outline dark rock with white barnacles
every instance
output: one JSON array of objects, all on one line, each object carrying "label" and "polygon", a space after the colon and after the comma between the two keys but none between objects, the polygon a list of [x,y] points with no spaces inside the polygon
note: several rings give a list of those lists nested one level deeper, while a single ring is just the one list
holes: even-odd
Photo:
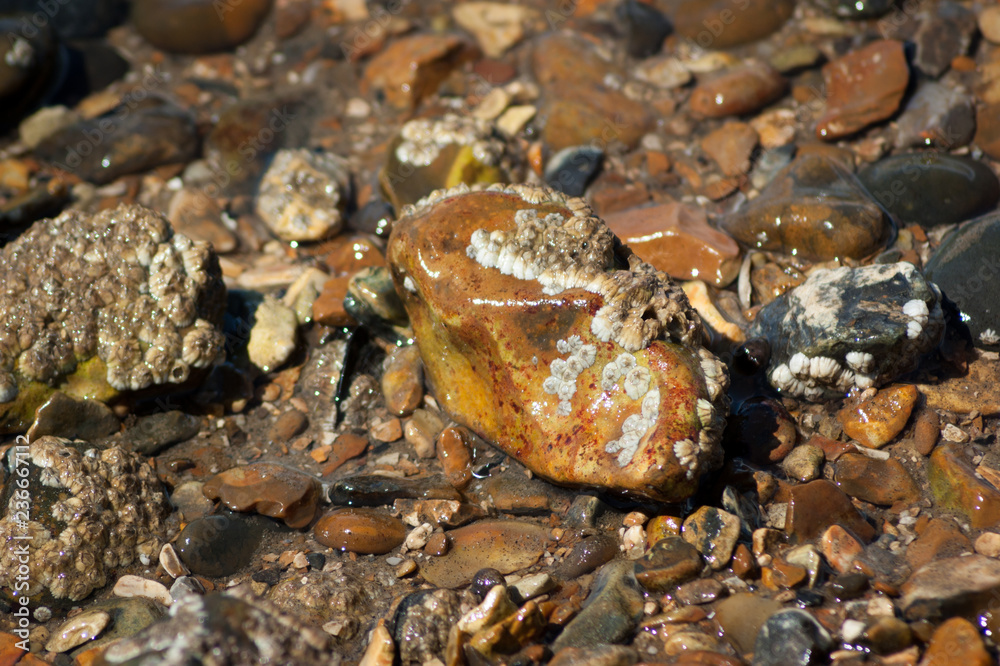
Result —
[{"label": "dark rock with white barnacles", "polygon": [[920,356],[934,348],[940,341],[945,329],[938,287],[926,280],[912,264],[901,262],[896,264],[817,270],[807,281],[763,308],[747,333],[748,338],[766,338],[771,345],[772,355],[767,377],[773,387],[787,394],[812,400],[837,397],[854,388],[861,389],[878,386],[916,368]]}]

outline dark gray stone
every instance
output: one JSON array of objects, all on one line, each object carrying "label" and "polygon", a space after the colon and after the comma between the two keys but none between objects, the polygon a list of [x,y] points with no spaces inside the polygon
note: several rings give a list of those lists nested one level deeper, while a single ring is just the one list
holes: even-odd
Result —
[{"label": "dark gray stone", "polygon": [[812,664],[826,663],[826,655],[833,646],[832,638],[826,630],[807,612],[795,609],[786,609],[778,612],[770,616],[759,632],[755,643],[753,665],[758,666],[806,666]]},{"label": "dark gray stone", "polygon": [[262,538],[264,531],[263,519],[255,516],[243,516],[239,514],[205,516],[191,521],[180,534],[177,543],[177,552],[184,564],[195,574],[213,577],[229,576],[248,565]]},{"label": "dark gray stone", "polygon": [[629,55],[638,58],[645,58],[660,52],[664,39],[672,32],[672,27],[668,19],[654,6],[633,0],[625,0],[616,6],[616,14],[623,28],[626,49]]},{"label": "dark gray stone", "polygon": [[932,9],[919,13],[920,24],[913,38],[916,48],[916,54],[912,62],[921,72],[933,78],[937,78],[950,68],[953,58],[967,53],[977,28],[977,20],[974,12],[958,3],[947,0],[943,0],[933,5]]},{"label": "dark gray stone", "polygon": [[895,144],[898,149],[915,146],[940,148],[949,150],[964,146],[971,142],[976,130],[975,110],[972,96],[962,90],[934,81],[923,81],[908,102],[905,109],[898,119]]},{"label": "dark gray stone", "polygon": [[27,434],[29,441],[34,441],[46,435],[91,441],[99,440],[118,432],[121,423],[108,406],[97,400],[79,400],[57,391],[41,406],[36,411],[35,420]]},{"label": "dark gray stone", "polygon": [[858,20],[863,19],[875,18],[886,14],[893,6],[895,0],[825,0],[824,3],[833,14],[839,17]]},{"label": "dark gray stone", "polygon": [[201,427],[201,419],[177,410],[172,410],[139,418],[134,426],[123,433],[119,445],[130,450],[150,456],[157,455],[171,445],[188,440],[196,435]]},{"label": "dark gray stone", "polygon": [[630,637],[643,614],[644,599],[634,573],[635,566],[633,562],[620,560],[606,564],[597,576],[593,589],[580,613],[568,624],[552,646],[553,653],[567,647],[589,648],[604,644],[623,642]]},{"label": "dark gray stone", "polygon": [[570,196],[583,196],[587,186],[600,170],[603,158],[603,151],[596,148],[584,146],[564,148],[552,157],[545,169],[544,177],[547,184],[551,187]]}]

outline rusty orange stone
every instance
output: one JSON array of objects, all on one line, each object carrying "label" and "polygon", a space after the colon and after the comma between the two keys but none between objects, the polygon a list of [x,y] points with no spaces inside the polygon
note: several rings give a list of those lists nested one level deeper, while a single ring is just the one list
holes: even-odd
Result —
[{"label": "rusty orange stone", "polygon": [[316,539],[325,546],[360,554],[384,554],[402,544],[406,536],[406,528],[402,522],[381,510],[366,508],[344,508],[332,511],[320,518],[314,528]]},{"label": "rusty orange stone", "polygon": [[395,223],[387,251],[393,278],[406,308],[434,395],[453,419],[513,456],[537,474],[562,485],[599,487],[663,501],[677,501],[693,494],[700,474],[720,461],[719,435],[727,405],[725,367],[700,345],[700,325],[682,290],[623,247],[615,248],[613,235],[584,202],[543,189],[517,186],[493,186],[477,193],[461,188],[431,196],[409,210]]},{"label": "rusty orange stone", "polygon": [[400,109],[410,109],[416,106],[422,99],[435,92],[443,80],[456,68],[473,57],[477,51],[472,45],[456,35],[416,34],[392,43],[369,63],[360,84],[362,94],[369,98],[376,91],[382,92],[389,104]]},{"label": "rusty orange stone", "polygon": [[751,113],[780,98],[787,89],[787,80],[778,72],[769,65],[762,63],[752,63],[730,69],[699,84],[692,92],[689,102],[690,108],[695,114],[710,118],[717,118]]},{"label": "rusty orange stone", "polygon": [[838,419],[847,435],[869,448],[880,448],[892,441],[906,425],[917,399],[920,395],[918,389],[912,385],[894,385],[881,390],[873,397],[858,404],[848,404],[838,414]]},{"label": "rusty orange stone", "polygon": [[964,666],[988,666],[995,663],[986,649],[977,627],[968,620],[960,617],[955,617],[947,620],[936,629],[922,661],[921,666],[950,666],[958,663]]},{"label": "rusty orange stone", "polygon": [[930,457],[927,468],[927,480],[937,506],[945,510],[957,511],[965,517],[974,529],[992,529],[1000,525],[1000,490],[978,476],[972,466],[963,453],[961,446],[953,443],[946,443],[936,447]]},{"label": "rusty orange stone", "polygon": [[256,463],[230,469],[216,475],[204,485],[203,492],[209,499],[221,501],[234,511],[255,511],[262,515],[282,519],[288,526],[296,529],[307,526],[314,517],[321,491],[320,483],[314,478],[302,472],[275,463]]}]

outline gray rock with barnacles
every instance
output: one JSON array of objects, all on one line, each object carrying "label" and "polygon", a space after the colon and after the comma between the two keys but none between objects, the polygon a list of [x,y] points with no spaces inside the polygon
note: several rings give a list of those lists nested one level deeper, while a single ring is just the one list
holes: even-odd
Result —
[{"label": "gray rock with barnacles", "polygon": [[939,288],[925,280],[913,264],[901,262],[894,264],[817,270],[801,285],[764,307],[748,331],[748,338],[767,338],[772,351],[767,377],[773,387],[784,393],[809,400],[819,400],[841,396],[850,390],[882,385],[903,374],[915,369],[921,356],[931,350],[940,342],[945,328]]}]

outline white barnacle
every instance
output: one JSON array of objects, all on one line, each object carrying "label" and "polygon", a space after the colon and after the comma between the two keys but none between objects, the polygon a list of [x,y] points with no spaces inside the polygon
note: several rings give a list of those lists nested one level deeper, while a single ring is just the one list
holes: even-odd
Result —
[{"label": "white barnacle", "polygon": [[811,368],[809,357],[799,351],[789,359],[787,368],[791,375],[797,378],[803,379],[809,377]]},{"label": "white barnacle", "polygon": [[907,338],[913,340],[918,339],[921,335],[923,331],[922,325],[916,320],[910,320],[907,324]]},{"label": "white barnacle", "polygon": [[626,375],[623,382],[626,394],[633,400],[639,400],[649,389],[651,377],[649,369],[644,366],[636,366],[629,370]]},{"label": "white barnacle", "polygon": [[697,456],[698,450],[695,444],[689,438],[675,442],[673,448],[675,456],[680,464],[686,469],[686,475],[688,479],[693,478],[697,468],[698,458]]},{"label": "white barnacle", "polygon": [[849,351],[845,357],[845,361],[850,368],[856,371],[866,373],[870,371],[875,360],[873,355],[869,353],[860,351]]},{"label": "white barnacle", "polygon": [[563,382],[558,378],[551,375],[545,379],[543,383],[543,390],[548,394],[554,395],[558,393]]},{"label": "white barnacle", "polygon": [[654,387],[647,392],[643,398],[641,405],[641,413],[647,424],[647,428],[653,426],[659,415],[660,399],[659,389]]},{"label": "white barnacle", "polygon": [[414,281],[411,276],[408,275],[404,277],[403,284],[404,288],[408,291],[412,293],[417,293],[416,285]]},{"label": "white barnacle", "polygon": [[829,357],[821,356],[810,358],[809,369],[809,374],[812,378],[824,380],[834,378],[840,372],[841,367],[837,360]]},{"label": "white barnacle", "polygon": [[1000,344],[1000,336],[993,328],[988,328],[980,333],[979,338],[982,343],[986,345],[995,345]]},{"label": "white barnacle", "polygon": [[702,428],[706,428],[711,426],[713,422],[715,414],[714,408],[711,402],[702,398],[698,398],[696,402],[696,411]]},{"label": "white barnacle", "polygon": [[904,314],[922,324],[926,323],[930,312],[925,302],[919,299],[913,299],[904,304],[903,309]]}]

